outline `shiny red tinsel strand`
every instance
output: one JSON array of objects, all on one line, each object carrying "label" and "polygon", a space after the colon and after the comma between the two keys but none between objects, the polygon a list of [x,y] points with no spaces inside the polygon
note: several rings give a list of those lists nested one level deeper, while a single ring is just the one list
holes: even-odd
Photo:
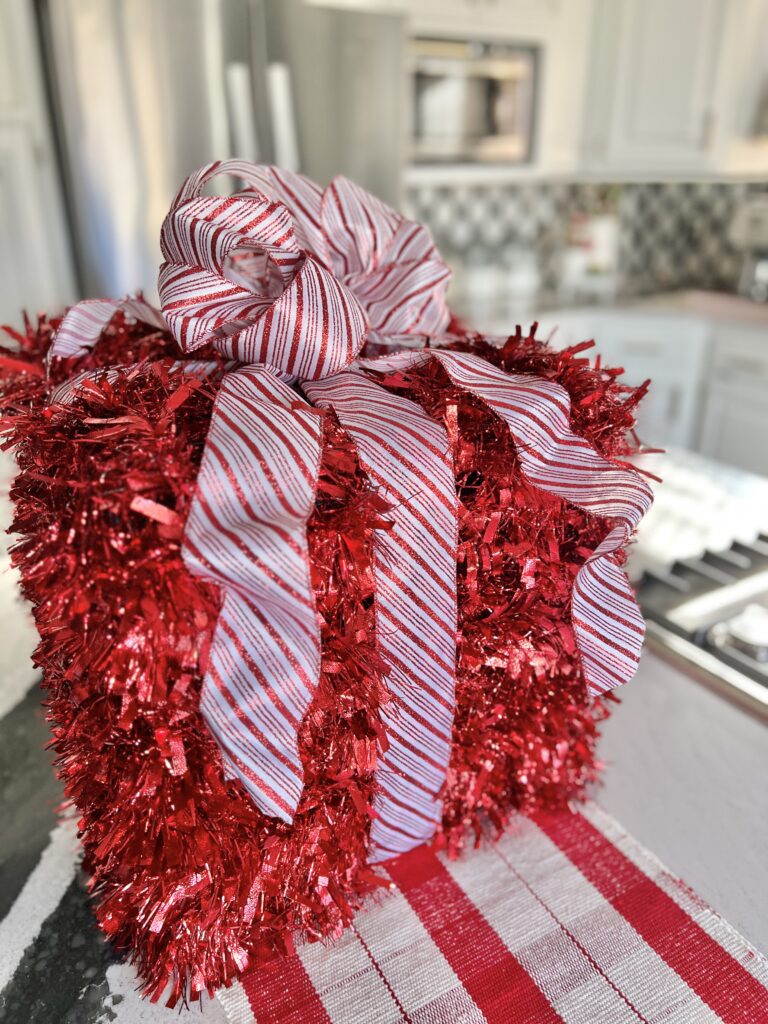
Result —
[{"label": "shiny red tinsel strand", "polygon": [[[0,402],[6,446],[14,446],[20,471],[13,487],[15,557],[41,635],[35,658],[41,668],[59,775],[81,816],[79,825],[99,923],[118,947],[131,953],[148,993],[157,999],[170,984],[170,1003],[226,984],[248,966],[291,947],[292,933],[318,938],[339,934],[362,896],[382,883],[366,862],[381,705],[389,699],[375,641],[371,549],[373,530],[387,528],[387,506],[371,492],[350,443],[331,414],[324,416],[325,445],[317,505],[308,528],[314,587],[322,623],[323,673],[300,736],[306,790],[292,828],[259,813],[238,783],[224,779],[219,753],[199,714],[199,693],[220,595],[186,572],[179,546],[210,417],[216,382],[200,384],[171,363],[180,357],[170,337],[117,316],[90,355],[54,364],[49,382],[42,367],[55,325],[41,319],[0,352]],[[456,854],[469,833],[501,825],[513,809],[557,805],[577,795],[596,776],[595,739],[605,705],[587,698],[567,610],[573,576],[609,525],[529,486],[520,474],[513,445],[498,420],[476,401],[453,388],[436,363],[382,380],[445,422],[454,452],[461,509],[458,575],[460,618],[456,724],[440,843]],[[563,384],[573,399],[573,427],[611,458],[629,453],[625,438],[643,390],[618,385],[615,372],[593,368],[577,349],[559,353],[519,332],[500,350],[475,337],[460,343],[511,372],[532,372]],[[126,365],[114,383],[99,382],[71,407],[49,406],[50,387],[81,369]]]}]

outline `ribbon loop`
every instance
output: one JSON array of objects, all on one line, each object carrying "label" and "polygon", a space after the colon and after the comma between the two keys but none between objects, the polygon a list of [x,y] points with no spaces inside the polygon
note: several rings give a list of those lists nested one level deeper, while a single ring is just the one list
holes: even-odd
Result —
[{"label": "ribbon loop", "polygon": [[225,258],[231,250],[240,246],[258,246],[269,250],[273,259],[294,262],[301,251],[295,237],[290,213],[281,203],[271,202],[263,196],[242,195],[225,197],[200,197],[188,200],[172,208],[165,220],[160,241],[163,257],[168,263],[197,265],[214,273],[223,273]]},{"label": "ribbon loop", "polygon": [[430,335],[444,333],[451,317],[444,297],[451,271],[441,258],[426,227],[405,218],[346,178],[336,177],[324,192],[321,207],[322,223],[334,271],[364,304],[373,330],[388,334],[398,333]]},{"label": "ribbon loop", "polygon": [[[212,342],[228,358],[268,365],[282,372],[311,379],[336,372],[349,364],[362,347],[368,330],[367,316],[357,300],[313,255],[299,248],[289,210],[281,203],[262,196],[242,193],[227,197],[196,196],[206,179],[232,163],[228,162],[205,174],[197,174],[180,194],[162,226],[161,246],[165,261],[160,270],[159,289],[164,316],[172,333],[186,352]],[[232,264],[229,257],[240,257]]]}]

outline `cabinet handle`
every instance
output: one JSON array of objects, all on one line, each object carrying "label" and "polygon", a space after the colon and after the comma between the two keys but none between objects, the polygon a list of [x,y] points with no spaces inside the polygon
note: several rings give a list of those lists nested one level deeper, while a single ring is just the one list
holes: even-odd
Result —
[{"label": "cabinet handle", "polygon": [[680,387],[676,386],[671,389],[669,396],[667,412],[667,419],[669,423],[675,422],[679,418],[681,406],[681,392]]},{"label": "cabinet handle", "polygon": [[716,112],[710,108],[704,111],[702,120],[701,147],[704,150],[708,150],[712,147],[714,140],[717,117]]},{"label": "cabinet handle", "polygon": [[729,376],[736,374],[746,375],[752,377],[761,377],[765,376],[768,369],[768,363],[756,357],[733,355],[724,367],[725,371],[730,371]]}]

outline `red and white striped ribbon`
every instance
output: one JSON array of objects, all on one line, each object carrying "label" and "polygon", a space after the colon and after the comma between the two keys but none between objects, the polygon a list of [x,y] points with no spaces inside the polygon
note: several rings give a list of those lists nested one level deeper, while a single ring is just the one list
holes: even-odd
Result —
[{"label": "red and white striped ribbon", "polygon": [[168,329],[161,312],[140,297],[134,296],[118,300],[102,299],[81,301],[67,311],[58,329],[49,356],[65,358],[84,354],[95,345],[105,328],[118,311],[122,311],[130,318],[152,325],[163,331]]},{"label": "red and white striped ribbon", "polygon": [[510,375],[475,355],[434,349],[428,352],[404,352],[371,360],[360,360],[358,365],[372,369],[403,368],[433,357],[439,361],[455,384],[479,398],[506,422],[516,446],[522,470],[533,484],[616,524],[577,573],[572,600],[572,622],[591,693],[600,694],[631,678],[638,664],[644,633],[644,623],[626,575],[614,561],[615,555],[627,542],[653,499],[649,485],[636,473],[604,459],[587,441],[570,431],[570,397],[561,386],[531,375]]},{"label": "red and white striped ribbon", "polygon": [[[366,315],[354,295],[310,252],[300,249],[290,212],[284,205],[259,194],[240,193],[229,197],[206,197],[197,194],[208,179],[220,173],[237,174],[250,185],[259,181],[244,163],[228,161],[208,167],[185,184],[165,220],[161,232],[161,248],[165,261],[160,270],[158,285],[164,315],[173,334],[186,352],[211,342],[226,356],[248,363],[261,363],[306,379],[327,376],[348,365],[363,345],[368,325]],[[250,254],[250,259],[231,262],[234,257]]]},{"label": "red and white striped ribbon", "polygon": [[444,296],[451,271],[440,257],[428,232],[423,226],[405,219],[379,200],[345,178],[340,177],[333,180],[324,193],[321,209],[323,229],[327,240],[334,272],[358,297],[366,309],[371,329],[383,335],[432,335],[444,332],[451,317]]},{"label": "red and white striped ribbon", "polygon": [[[561,387],[531,376],[509,376],[476,356],[431,349],[351,364],[367,338],[422,346],[426,334],[445,332],[449,318],[445,297],[448,273],[427,232],[341,177],[323,190],[302,176],[233,160],[206,166],[184,182],[163,225],[160,285],[164,319],[142,300],[83,303],[70,310],[57,333],[52,355],[73,356],[92,346],[117,308],[157,326],[166,322],[185,352],[209,343],[242,366],[223,375],[183,546],[189,568],[221,584],[224,599],[203,691],[202,710],[226,761],[264,811],[290,821],[302,792],[297,732],[318,683],[320,634],[309,577],[306,524],[312,509],[322,440],[318,417],[284,381],[299,379],[312,402],[334,408],[374,486],[393,499],[393,529],[375,539],[377,639],[390,666],[388,681],[396,700],[385,712],[389,745],[378,772],[380,787],[373,837],[379,859],[413,847],[434,833],[450,747],[455,667],[457,519],[455,487],[445,431],[414,404],[377,386],[364,371],[437,357],[455,384],[479,397],[508,424],[530,482],[609,520],[611,531],[577,575],[571,613],[590,688],[597,694],[627,679],[635,671],[643,624],[616,555],[650,502],[650,491],[638,476],[607,461],[569,429],[569,398]],[[204,185],[219,173],[238,176],[248,188],[232,197],[201,196]]]},{"label": "red and white striped ribbon", "polygon": [[172,208],[199,195],[205,184],[219,175],[226,175],[240,180],[246,188],[239,192],[239,196],[255,195],[283,205],[291,214],[294,236],[300,248],[312,254],[326,267],[330,267],[327,242],[323,228],[321,210],[323,191],[317,184],[303,175],[268,165],[258,165],[241,159],[231,159],[205,165],[189,176],[181,186],[172,204]]},{"label": "red and white striped ribbon", "polygon": [[390,394],[360,375],[346,371],[326,380],[304,384],[303,389],[314,405],[332,408],[357,449],[362,466],[377,490],[391,503],[392,530],[377,532],[374,547],[377,640],[389,668],[386,682],[396,701],[386,706],[383,715],[389,746],[375,772],[379,790],[375,800],[376,817],[372,829],[375,859],[382,860],[424,842],[434,834],[440,819],[441,803],[437,795],[444,782],[450,756],[455,684],[457,502],[452,461],[446,431],[411,401]]},{"label": "red and white striped ribbon", "polygon": [[224,601],[213,638],[200,708],[222,751],[226,766],[248,789],[257,805],[266,813],[290,822],[301,797],[303,776],[298,749],[298,729],[316,690],[320,667],[320,638],[310,573],[305,525],[314,507],[322,437],[321,415],[300,400],[297,394],[263,367],[243,367],[225,375],[218,393],[210,431],[198,477],[196,494],[186,525],[183,548],[184,561],[193,572],[223,586]]},{"label": "red and white striped ribbon", "polygon": [[570,431],[570,397],[558,384],[532,376],[507,374],[473,354],[435,353],[454,383],[478,396],[506,422],[514,439],[522,470],[533,484],[616,524],[578,573],[572,599],[572,620],[586,678],[593,694],[600,694],[631,678],[637,668],[644,635],[644,624],[627,576],[612,559],[627,542],[652,501],[652,490],[642,477],[603,458],[587,441]]}]

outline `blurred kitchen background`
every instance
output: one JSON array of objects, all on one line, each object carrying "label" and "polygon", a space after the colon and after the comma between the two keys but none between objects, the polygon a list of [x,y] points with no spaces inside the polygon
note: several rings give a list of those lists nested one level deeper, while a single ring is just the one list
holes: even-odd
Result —
[{"label": "blurred kitchen background", "polygon": [[594,335],[607,361],[625,366],[632,382],[652,376],[655,390],[641,417],[640,434],[648,444],[681,446],[768,475],[768,354],[768,0],[8,0],[0,1],[0,320],[16,323],[21,308],[57,310],[80,296],[155,293],[159,227],[176,187],[190,170],[214,158],[238,156],[298,169],[323,182],[342,172],[428,225],[454,271],[451,304],[470,325],[500,335],[536,318],[562,342]]},{"label": "blurred kitchen background", "polygon": [[[83,296],[120,296],[140,288],[154,299],[160,225],[176,189],[189,172],[212,159],[235,156],[301,170],[322,183],[342,172],[429,227],[454,271],[451,305],[469,325],[501,336],[534,320],[561,345],[594,337],[604,364],[624,367],[629,383],[654,380],[637,428],[641,442],[669,453],[643,456],[643,468],[666,479],[633,549],[631,570],[648,623],[648,650],[603,738],[608,770],[602,804],[756,943],[768,948],[768,916],[756,895],[768,886],[765,723],[768,719],[768,0],[265,0],[0,0],[0,322],[19,324],[22,309],[56,311]],[[20,626],[9,631],[0,681],[0,708],[35,709],[32,624],[23,627],[9,576],[0,597]]]}]

